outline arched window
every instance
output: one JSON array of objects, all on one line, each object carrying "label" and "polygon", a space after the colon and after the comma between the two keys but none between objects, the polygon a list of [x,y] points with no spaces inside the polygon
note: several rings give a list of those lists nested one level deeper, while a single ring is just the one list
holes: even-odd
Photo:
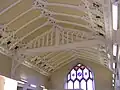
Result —
[{"label": "arched window", "polygon": [[79,89],[82,90],[80,89],[85,90],[94,90],[94,77],[92,71],[87,67],[81,64],[77,64],[77,65],[73,67],[69,73],[68,73],[65,85],[65,89]]}]

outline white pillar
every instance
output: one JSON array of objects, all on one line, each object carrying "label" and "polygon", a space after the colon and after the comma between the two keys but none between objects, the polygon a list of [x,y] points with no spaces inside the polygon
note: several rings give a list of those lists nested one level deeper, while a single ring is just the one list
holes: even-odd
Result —
[{"label": "white pillar", "polygon": [[19,65],[19,63],[17,61],[17,57],[15,57],[12,59],[12,63],[11,72],[11,78],[14,79],[15,77],[15,73],[16,69]]}]

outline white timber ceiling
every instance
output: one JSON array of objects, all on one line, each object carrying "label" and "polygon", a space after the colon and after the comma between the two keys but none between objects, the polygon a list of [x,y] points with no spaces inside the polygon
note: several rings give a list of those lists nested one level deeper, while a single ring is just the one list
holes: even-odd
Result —
[{"label": "white timber ceiling", "polygon": [[110,60],[107,55],[108,51],[108,47],[106,43],[107,40],[111,38],[111,30],[109,26],[110,21],[109,23],[110,17],[106,15],[110,15],[109,8],[109,3],[107,3],[111,0],[55,0],[1,0],[0,3],[0,47],[1,52],[5,53],[10,56],[13,57],[17,57],[17,61],[22,61],[23,64],[34,69],[35,70],[47,76],[51,74],[55,71],[67,64],[77,59],[84,60],[88,60],[97,63],[106,67],[109,68]]}]

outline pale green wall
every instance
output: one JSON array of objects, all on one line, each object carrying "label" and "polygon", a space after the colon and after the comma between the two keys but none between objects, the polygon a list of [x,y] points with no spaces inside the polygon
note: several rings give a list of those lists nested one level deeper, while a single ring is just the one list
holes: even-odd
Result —
[{"label": "pale green wall", "polygon": [[109,70],[104,67],[100,65],[89,61],[83,60],[74,60],[74,61],[60,69],[53,73],[50,78],[51,78],[51,81],[49,81],[50,86],[49,87],[49,88],[59,90],[63,90],[64,86],[64,84],[65,78],[67,74],[73,66],[77,64],[77,63],[81,63],[91,68],[94,73],[95,84],[95,88],[97,88],[94,90],[113,90],[112,83],[112,74]]},{"label": "pale green wall", "polygon": [[[37,72],[34,70],[23,65],[20,65],[16,70],[15,77],[18,81],[20,78],[23,78],[27,80],[28,81],[30,82],[28,83],[34,84],[38,86],[43,85],[47,86],[47,82],[48,78],[47,77],[43,75],[38,72]],[[39,90],[41,89],[36,89]]]},{"label": "pale green wall", "polygon": [[11,75],[11,69],[12,63],[12,59],[7,56],[0,53],[0,74],[5,76],[10,77]]},{"label": "pale green wall", "polygon": [[[55,89],[59,90],[58,89],[62,90],[64,86],[64,84],[65,78],[67,74],[72,67],[78,63],[81,63],[91,68],[95,75],[95,86],[96,90],[113,90],[112,85],[112,74],[109,70],[102,66],[98,64],[84,60],[82,60],[78,59],[80,60],[75,60],[69,64],[54,72],[50,77],[50,79],[49,79],[45,76],[42,75],[34,70],[23,65],[20,65],[16,70],[15,78],[18,79],[20,79],[20,77],[25,77],[34,84],[39,85],[44,85],[50,88],[51,89]],[[4,55],[0,54],[0,74],[1,74],[5,76],[10,77],[11,71],[12,60],[8,57]]]},{"label": "pale green wall", "polygon": [[[26,79],[28,79],[31,84],[39,85],[37,86],[43,85],[47,86],[47,82],[48,78],[45,76],[39,73],[34,70],[23,65],[19,65],[21,66],[17,67],[15,74],[15,75],[14,79],[18,80],[22,77],[26,77]],[[12,63],[12,59],[7,56],[0,53],[0,75],[3,75],[7,77],[11,77],[11,71]],[[39,88],[38,90],[40,90]]]}]

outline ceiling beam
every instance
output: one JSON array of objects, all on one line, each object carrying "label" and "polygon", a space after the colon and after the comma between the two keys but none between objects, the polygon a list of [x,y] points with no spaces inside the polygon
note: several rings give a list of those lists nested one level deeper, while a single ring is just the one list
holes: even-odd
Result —
[{"label": "ceiling beam", "polygon": [[32,69],[33,69],[38,72],[46,76],[49,76],[49,73],[44,70],[43,68],[40,68],[26,61],[24,61],[23,64],[24,65]]},{"label": "ceiling beam", "polygon": [[110,0],[106,0],[102,3],[104,4],[103,7],[104,23],[105,23],[105,24],[106,38],[112,40],[112,35],[113,31],[112,26],[112,20],[111,7],[111,1]]},{"label": "ceiling beam", "polygon": [[14,32],[14,34],[12,34],[6,38],[1,42],[1,45],[11,37],[13,36],[11,35],[14,35],[19,31],[25,27],[26,26],[38,19],[42,17],[42,15],[39,16],[31,20],[18,29]]},{"label": "ceiling beam", "polygon": [[[38,36],[27,43],[25,47],[23,48],[29,47],[29,45],[33,43],[33,42],[38,40],[48,34],[53,31],[54,28],[53,27],[48,31],[47,31],[39,36]],[[68,28],[64,28],[60,26],[58,27],[61,28],[60,31],[71,32],[79,34],[80,33],[85,33],[88,35],[89,34],[93,34],[88,32],[88,34],[87,32],[75,29]],[[59,30],[58,28],[57,30]]]},{"label": "ceiling beam", "polygon": [[46,35],[52,32],[53,28],[53,27],[48,31],[47,31],[39,36],[38,36],[31,40],[26,44],[25,48],[31,44],[32,42],[33,44],[35,40],[36,41],[40,39]]},{"label": "ceiling beam", "polygon": [[83,27],[91,31],[93,31],[93,29],[89,27],[87,26],[89,25],[86,25],[75,23],[67,21],[57,20],[56,18],[56,22],[59,23],[71,24],[76,26]]},{"label": "ceiling beam", "polygon": [[[67,4],[59,3],[46,3],[47,6],[58,6],[62,7],[69,8],[81,11],[87,14],[89,13],[87,12],[91,12],[95,14],[96,14],[96,12],[100,15],[102,14],[98,11],[97,10],[95,11],[92,10],[87,8],[87,10],[84,4],[83,6],[82,6],[78,4],[78,6],[74,5]],[[86,1],[82,0],[82,2],[86,2],[90,4],[93,4],[91,3],[87,0]],[[89,5],[85,3],[87,7]]]},{"label": "ceiling beam", "polygon": [[5,55],[9,57],[12,57],[13,52],[12,54],[12,52],[8,50],[3,47],[0,46],[0,54],[1,52],[4,56]]},{"label": "ceiling beam", "polygon": [[104,41],[106,40],[102,39],[97,39],[93,40],[88,40],[84,41],[86,40],[80,42],[76,42],[67,44],[55,46],[51,46],[38,48],[31,49],[27,49],[22,51],[19,52],[22,53],[29,55],[32,55],[41,53],[50,52],[54,52],[67,50],[79,48],[90,47],[92,47],[98,44],[104,44]]},{"label": "ceiling beam", "polygon": [[[90,2],[88,2],[87,0],[84,0],[85,3],[85,5],[87,7],[87,10],[88,10],[88,15],[90,19],[90,20],[92,27],[96,26],[94,25],[94,22],[93,23],[92,14],[90,10],[90,8],[89,8]],[[83,0],[82,0],[83,1]]]},{"label": "ceiling beam", "polygon": [[36,58],[39,60],[35,62],[37,63],[34,65],[38,65],[41,61],[45,63],[43,64],[45,64],[50,67],[53,68],[53,67],[50,63],[46,62],[44,56],[43,58],[41,57]]},{"label": "ceiling beam", "polygon": [[55,3],[48,3],[45,5],[50,6],[59,6],[67,8],[70,8],[82,11],[86,13],[87,13],[87,10],[81,6],[70,5],[68,4]]},{"label": "ceiling beam", "polygon": [[26,35],[21,38],[10,47],[9,50],[11,49],[17,44],[21,41],[23,40],[30,35],[39,29],[43,27],[49,23],[47,22],[43,24],[32,31],[30,32]]},{"label": "ceiling beam", "polygon": [[52,15],[56,15],[57,16],[58,15],[63,16],[70,17],[78,19],[81,19],[86,21],[89,22],[89,21],[83,18],[81,17],[83,16],[76,15],[72,15],[63,13],[53,12],[52,11]]}]

